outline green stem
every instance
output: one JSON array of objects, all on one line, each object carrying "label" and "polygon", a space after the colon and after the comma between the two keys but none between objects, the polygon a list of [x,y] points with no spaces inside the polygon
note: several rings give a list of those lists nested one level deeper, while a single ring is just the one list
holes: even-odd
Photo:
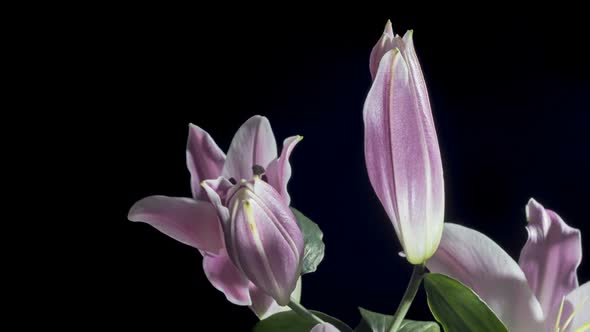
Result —
[{"label": "green stem", "polygon": [[399,328],[409,309],[412,302],[415,297],[425,273],[425,269],[423,264],[415,265],[409,282],[407,288],[401,301],[396,311],[393,322],[388,331],[391,332],[396,332]]},{"label": "green stem", "polygon": [[319,318],[305,308],[300,304],[292,300],[287,305],[296,313],[306,319],[314,323],[314,325],[324,323],[324,321]]}]

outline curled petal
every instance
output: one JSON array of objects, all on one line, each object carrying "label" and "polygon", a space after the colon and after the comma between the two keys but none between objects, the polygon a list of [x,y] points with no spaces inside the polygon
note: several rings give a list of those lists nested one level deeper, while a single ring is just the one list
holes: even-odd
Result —
[{"label": "curled petal", "polygon": [[540,303],[549,320],[555,319],[562,298],[578,287],[578,281],[576,271],[581,262],[582,252],[580,231],[569,226],[554,212],[546,209],[532,198],[526,207],[528,223],[526,228],[528,232],[528,239],[521,252],[519,263],[527,278],[530,287],[533,291]]},{"label": "curled petal", "polygon": [[290,203],[290,197],[287,190],[287,185],[291,175],[291,167],[289,162],[289,158],[293,149],[303,138],[302,136],[293,136],[284,140],[281,156],[271,162],[266,170],[266,175],[268,179],[268,183],[272,185],[281,195],[285,200],[288,206]]},{"label": "curled petal", "polygon": [[445,274],[458,280],[475,291],[490,307],[507,327],[509,331],[537,332],[542,330],[544,318],[542,308],[529,287],[524,273],[513,259],[500,247],[486,236],[474,230],[455,224],[445,223],[443,235],[439,248],[433,257],[427,261],[426,265],[430,271]]},{"label": "curled petal", "polygon": [[277,158],[277,150],[276,141],[269,122],[267,118],[262,116],[256,115],[247,120],[239,129],[234,136],[227,154],[226,162],[223,168],[222,175],[228,179],[233,177],[237,181],[244,180],[250,180],[253,175],[252,166],[257,165],[266,168],[271,161]]},{"label": "curled petal", "polygon": [[218,178],[213,180],[207,180],[202,182],[201,185],[205,190],[205,194],[209,201],[215,208],[221,221],[222,225],[229,221],[229,212],[225,205],[225,198],[228,192],[232,189],[233,185],[229,181],[223,177]]},{"label": "curled petal", "polygon": [[128,214],[128,220],[147,223],[167,235],[180,242],[207,252],[218,253],[224,246],[221,226],[214,207],[210,203],[186,198],[162,196],[157,195],[147,197],[138,201],[132,206]]},{"label": "curled petal", "polygon": [[235,266],[224,251],[218,255],[205,255],[203,259],[203,269],[208,279],[215,288],[224,293],[228,301],[234,304],[246,306],[252,304],[249,288],[249,281]]},{"label": "curled petal", "polygon": [[191,175],[191,186],[193,198],[198,199],[203,199],[202,190],[199,182],[209,179],[214,179],[220,176],[225,160],[225,155],[208,133],[196,125],[190,124],[186,153],[187,161],[187,166]]}]

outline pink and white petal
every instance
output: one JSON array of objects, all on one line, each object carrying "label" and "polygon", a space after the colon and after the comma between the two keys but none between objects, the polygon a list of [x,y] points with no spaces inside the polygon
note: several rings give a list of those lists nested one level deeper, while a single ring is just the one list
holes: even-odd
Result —
[{"label": "pink and white petal", "polygon": [[[425,103],[429,100],[427,87],[417,54],[415,50],[413,39],[413,30],[408,30],[404,35],[402,41],[398,42],[398,45],[402,45],[400,49],[406,60],[410,70],[416,88],[416,92],[418,96],[418,100]],[[434,126],[433,118],[434,117],[430,116],[426,118],[431,124],[431,126]],[[429,108],[430,108],[430,105],[425,105]]]},{"label": "pink and white petal", "polygon": [[580,231],[567,225],[555,212],[546,209],[534,199],[530,199],[526,207],[528,239],[520,254],[519,264],[526,276],[530,287],[533,291],[540,303],[549,320],[556,320],[558,310],[563,297],[578,287],[577,269],[581,262],[582,252]]},{"label": "pink and white petal", "polygon": [[272,161],[268,166],[266,170],[266,174],[268,181],[281,195],[285,200],[288,206],[290,203],[290,197],[287,190],[287,185],[291,175],[291,168],[289,160],[291,154],[294,148],[304,137],[297,135],[288,138],[284,140],[281,155],[280,157]]},{"label": "pink and white petal", "polygon": [[225,155],[212,138],[206,131],[195,125],[190,124],[186,152],[187,164],[191,177],[191,186],[193,198],[198,199],[204,199],[200,182],[207,179],[214,179],[220,176],[225,160]]},{"label": "pink and white petal", "polygon": [[544,317],[542,309],[528,285],[525,275],[516,262],[500,247],[486,236],[474,230],[456,224],[446,223],[439,248],[433,257],[427,261],[426,265],[430,271],[445,274],[458,280],[474,290],[490,307],[507,327],[509,331],[525,331],[537,332],[542,330]]},{"label": "pink and white petal", "polygon": [[259,165],[263,167],[267,167],[269,163],[277,157],[277,150],[276,141],[269,122],[267,118],[262,116],[256,115],[247,120],[239,129],[232,140],[222,172],[222,175],[228,179],[233,177],[238,183],[241,179],[250,180],[253,175],[252,166]]},{"label": "pink and white petal", "polygon": [[252,304],[249,288],[250,282],[235,266],[224,251],[219,255],[210,255],[206,254],[203,259],[203,269],[208,279],[216,289],[224,293],[228,301],[234,304],[239,305],[247,306]]},{"label": "pink and white petal", "polygon": [[157,195],[144,198],[135,203],[131,208],[128,214],[128,219],[137,222],[143,222],[149,224],[161,232],[180,242],[196,248],[200,250],[213,253],[217,253],[224,248],[223,234],[216,210],[209,202],[201,201],[197,201],[189,198],[173,197]]},{"label": "pink and white petal", "polygon": [[[571,332],[585,331],[581,328],[586,326],[586,329],[590,329],[590,282],[586,282],[586,283],[574,290],[566,296],[564,307],[561,317],[559,326],[562,327],[567,321],[575,310],[578,309],[574,316],[567,329],[562,332],[572,331]],[[554,324],[547,327],[553,328]]]}]

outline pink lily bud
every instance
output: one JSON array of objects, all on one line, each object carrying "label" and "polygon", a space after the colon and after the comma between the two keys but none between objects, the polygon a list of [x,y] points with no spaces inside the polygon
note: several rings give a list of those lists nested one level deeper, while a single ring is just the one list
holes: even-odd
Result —
[{"label": "pink lily bud", "polygon": [[210,181],[205,181],[204,186],[211,201],[217,208],[221,218],[225,236],[225,241],[229,257],[239,270],[255,285],[274,299],[281,306],[287,305],[300,275],[304,244],[303,236],[295,217],[285,201],[273,187],[255,175],[253,179],[249,181],[244,180],[229,189]]},{"label": "pink lily bud", "polygon": [[444,187],[443,172],[440,152],[425,82],[414,48],[411,30],[402,38],[396,35],[394,42],[395,49],[386,52],[380,60],[375,78],[364,105],[365,143],[365,154],[367,170],[372,186],[390,218],[408,261],[413,264],[422,264],[435,253],[442,235],[444,212]]}]

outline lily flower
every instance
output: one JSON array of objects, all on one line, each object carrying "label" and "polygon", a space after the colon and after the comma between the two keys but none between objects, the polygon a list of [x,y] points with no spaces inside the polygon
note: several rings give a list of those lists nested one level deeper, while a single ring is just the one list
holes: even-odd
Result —
[{"label": "lily flower", "polygon": [[511,332],[540,332],[579,332],[590,328],[590,281],[579,287],[576,271],[581,261],[582,252],[580,231],[567,225],[555,212],[545,208],[531,198],[526,207],[528,239],[521,252],[518,263],[509,256],[500,246],[484,235],[474,230],[459,225],[446,223],[442,239],[438,251],[426,264],[430,271],[449,275],[469,287],[482,298]]},{"label": "lily flower", "polygon": [[388,21],[384,35],[373,50],[371,57],[371,68],[378,64],[373,83],[366,99],[363,112],[365,128],[365,159],[370,182],[393,225],[408,261],[413,264],[422,264],[433,255],[437,248],[442,234],[444,213],[444,183],[441,156],[425,81],[414,48],[411,30],[402,37],[394,36]]},{"label": "lily flower", "polygon": [[279,305],[286,306],[290,301],[290,296],[296,286],[297,281],[301,273],[301,266],[304,246],[303,235],[292,212],[276,190],[261,179],[261,174],[255,174],[251,181],[242,180],[239,184],[233,185],[223,177],[213,180],[203,181],[202,185],[206,190],[211,202],[218,210],[225,236],[225,242],[229,256],[238,269],[255,285],[276,300]]},{"label": "lily flower", "polygon": [[[196,125],[190,124],[186,153],[188,169],[190,173],[192,197],[188,198],[157,195],[144,198],[135,203],[131,208],[128,215],[128,220],[147,223],[163,233],[178,241],[198,249],[203,256],[203,269],[208,279],[215,288],[224,293],[228,301],[234,304],[248,306],[262,319],[280,311],[289,310],[279,306],[271,297],[258,287],[239,270],[228,256],[223,230],[215,206],[209,202],[207,192],[199,185],[203,181],[220,177],[234,181],[249,180],[253,178],[253,165],[259,165],[266,169],[266,177],[269,184],[278,192],[283,203],[288,206],[291,200],[287,192],[287,184],[291,175],[289,157],[296,144],[301,140],[301,136],[295,136],[285,139],[281,155],[277,157],[277,148],[275,138],[267,118],[260,116],[253,116],[244,123],[235,134],[226,156],[207,132]],[[298,286],[291,295],[297,300],[301,294]]]}]

